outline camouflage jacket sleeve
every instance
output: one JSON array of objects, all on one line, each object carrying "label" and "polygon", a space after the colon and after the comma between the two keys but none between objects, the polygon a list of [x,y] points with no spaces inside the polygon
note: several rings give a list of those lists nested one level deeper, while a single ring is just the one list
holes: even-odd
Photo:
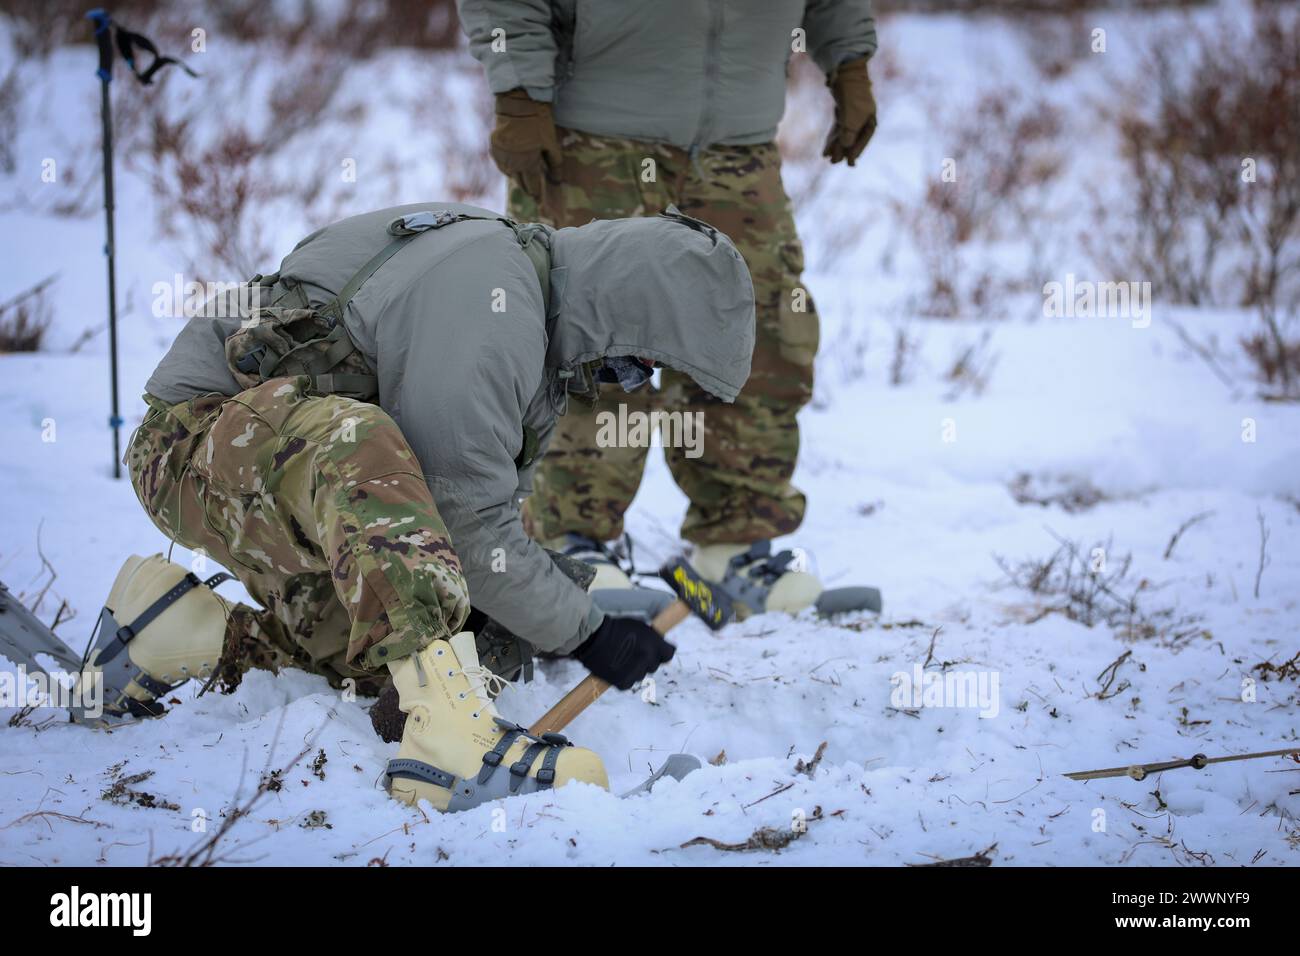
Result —
[{"label": "camouflage jacket sleeve", "polygon": [[809,53],[822,71],[828,74],[842,63],[865,56],[870,57],[877,49],[877,38],[870,0],[808,0],[804,13],[803,26],[806,32]]},{"label": "camouflage jacket sleeve", "polygon": [[457,8],[462,27],[468,38],[471,54],[484,65],[491,91],[495,94],[522,87],[533,100],[549,102],[553,99],[557,45],[552,29],[551,0],[457,0]]}]

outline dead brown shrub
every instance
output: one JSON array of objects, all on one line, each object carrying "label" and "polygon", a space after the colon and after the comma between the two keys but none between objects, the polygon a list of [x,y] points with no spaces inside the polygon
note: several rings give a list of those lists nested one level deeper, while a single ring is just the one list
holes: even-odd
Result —
[{"label": "dead brown shrub", "polygon": [[946,129],[944,174],[932,177],[919,204],[893,200],[894,212],[910,231],[926,277],[918,311],[936,317],[952,318],[972,310],[981,313],[990,310],[1003,293],[1037,284],[1029,277],[1041,274],[1041,269],[1031,265],[1025,277],[1002,275],[972,265],[971,249],[978,243],[992,243],[1014,234],[1020,247],[1034,254],[1047,246],[1034,239],[1051,225],[1045,210],[1048,192],[1063,170],[1064,158],[1059,144],[1062,122],[1060,110],[1040,96],[1029,94],[1006,84],[983,91],[972,108],[949,114]]},{"label": "dead brown shrub", "polygon": [[45,335],[54,317],[46,294],[58,275],[52,275],[0,305],[0,354],[15,352],[31,352],[40,350]]},{"label": "dead brown shrub", "polygon": [[[316,0],[290,4],[274,4],[261,0],[115,0],[110,9],[115,20],[183,53],[187,51],[193,28],[239,41],[259,41],[290,49],[317,43],[335,49],[341,58],[358,57],[394,47],[449,50],[461,41],[454,0],[370,0],[363,4],[324,4]],[[13,39],[19,59],[45,56],[62,45],[89,42],[92,28],[84,15],[92,5],[84,0],[7,0],[3,12],[14,24]]]},{"label": "dead brown shrub", "polygon": [[1111,560],[1107,557],[1115,552],[1109,539],[1086,550],[1082,543],[1061,537],[1050,531],[1059,546],[1046,559],[1032,558],[1016,561],[994,555],[994,560],[1012,585],[1035,596],[1040,604],[1028,624],[1052,614],[1060,614],[1087,627],[1106,625],[1122,640],[1156,640],[1168,647],[1179,649],[1195,638],[1208,636],[1200,615],[1182,613],[1177,605],[1155,600],[1160,587],[1144,576],[1134,579],[1132,554]]},{"label": "dead brown shrub", "polygon": [[[319,197],[327,163],[346,151],[333,148],[326,134],[312,132],[308,149],[295,151],[295,138],[339,115],[335,99],[343,72],[327,70],[331,57],[322,47],[295,51],[293,67],[279,72],[264,111],[246,109],[246,90],[238,78],[208,77],[201,96],[188,106],[177,97],[153,96],[144,101],[144,117],[123,151],[130,163],[145,174],[158,201],[158,225],[162,236],[180,243],[194,275],[246,278],[272,260],[274,235],[268,225],[278,203],[309,210]],[[214,111],[227,118],[220,125],[209,122]]]},{"label": "dead brown shrub", "polygon": [[1289,328],[1300,303],[1300,13],[1283,5],[1260,2],[1244,24],[1225,13],[1206,26],[1189,19],[1162,33],[1150,44],[1141,70],[1128,82],[1114,116],[1128,173],[1121,212],[1099,205],[1100,237],[1091,247],[1095,259],[1113,275],[1137,273],[1149,278],[1163,300],[1194,305],[1237,305],[1255,308],[1261,327],[1241,340],[1261,379],[1278,390],[1276,397],[1300,397],[1300,343]]}]

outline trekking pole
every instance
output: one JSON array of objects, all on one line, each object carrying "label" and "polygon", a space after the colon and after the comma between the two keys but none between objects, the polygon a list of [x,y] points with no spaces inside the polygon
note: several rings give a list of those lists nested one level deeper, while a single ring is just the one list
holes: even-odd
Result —
[{"label": "trekking pole", "polygon": [[[120,431],[123,422],[119,408],[119,389],[115,265],[115,205],[112,119],[110,86],[112,79],[115,47],[141,85],[150,85],[155,75],[166,66],[176,65],[194,78],[199,75],[185,64],[174,58],[161,55],[152,41],[140,34],[124,29],[103,8],[95,8],[85,15],[92,21],[98,53],[97,75],[101,83],[102,158],[106,225],[106,238],[104,249],[107,262],[108,292],[108,318],[111,390],[111,411],[109,423],[113,433],[113,478],[121,478]],[[154,56],[152,62],[142,71],[136,61],[136,49],[142,49]]]},{"label": "trekking pole", "polygon": [[99,59],[97,74],[101,82],[102,158],[104,186],[104,204],[106,220],[106,238],[104,249],[107,262],[108,297],[108,319],[111,390],[111,413],[109,422],[113,435],[113,478],[121,478],[120,447],[120,428],[123,423],[119,412],[119,401],[115,261],[113,151],[110,84],[112,80],[113,51],[111,31],[112,19],[105,10],[97,8],[86,14],[93,24]]}]

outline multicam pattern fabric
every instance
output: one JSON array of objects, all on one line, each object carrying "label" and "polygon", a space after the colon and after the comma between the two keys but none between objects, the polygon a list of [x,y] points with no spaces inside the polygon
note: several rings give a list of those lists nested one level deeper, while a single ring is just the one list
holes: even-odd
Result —
[{"label": "multicam pattern fabric", "polygon": [[337,684],[349,676],[361,680],[382,671],[383,665],[456,633],[470,609],[459,560],[411,449],[390,416],[377,406],[340,397],[310,395],[306,377],[273,379],[230,398],[208,394],[172,406],[146,394],[151,410],[131,441],[125,458],[136,494],[157,527],[180,546],[202,551],[235,574],[264,609],[239,605],[233,610],[221,678],[229,687],[250,667],[274,669],[290,664],[325,674]]},{"label": "multicam pattern fabric", "polygon": [[705,430],[702,457],[688,458],[680,448],[665,449],[672,474],[691,502],[682,530],[683,537],[699,544],[745,542],[788,534],[801,524],[806,499],[791,483],[800,444],[796,413],[811,399],[820,322],[810,295],[801,284],[803,253],[782,181],[779,151],[774,144],[712,147],[693,157],[671,145],[561,130],[563,167],[556,183],[546,183],[539,201],[512,183],[509,214],[523,221],[540,221],[556,226],[578,226],[591,220],[653,215],[671,204],[727,233],[745,258],[753,279],[757,317],[757,339],[749,381],[733,406],[714,401],[685,376],[665,369],[659,394],[628,394],[608,388],[594,410],[575,403],[559,422],[528,505],[535,533],[544,539],[575,531],[602,542],[622,534],[623,515],[639,487],[648,447],[599,447],[596,412],[627,401],[630,411],[657,408],[702,413]]}]

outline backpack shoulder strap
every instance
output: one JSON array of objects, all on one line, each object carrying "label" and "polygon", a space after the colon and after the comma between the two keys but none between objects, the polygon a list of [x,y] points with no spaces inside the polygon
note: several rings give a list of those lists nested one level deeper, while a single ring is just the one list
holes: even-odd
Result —
[{"label": "backpack shoulder strap", "polygon": [[535,223],[520,226],[510,223],[523,252],[527,255],[535,270],[542,294],[545,310],[545,318],[549,319],[551,311],[551,254],[549,246],[549,239],[544,226]]},{"label": "backpack shoulder strap", "polygon": [[400,249],[418,235],[459,221],[496,219],[511,229],[524,252],[532,264],[537,277],[548,317],[550,309],[550,279],[551,259],[546,227],[535,223],[522,225],[504,217],[488,217],[446,212],[438,213],[421,212],[393,220],[388,227],[388,232],[395,237],[366,262],[349,280],[335,298],[321,309],[321,313],[336,321],[341,321],[351,300],[369,278]]},{"label": "backpack shoulder strap", "polygon": [[402,247],[420,232],[413,232],[395,237],[377,253],[368,260],[357,273],[352,276],[335,298],[319,310],[321,314],[330,318],[337,322],[341,321],[351,300],[368,279]]}]

